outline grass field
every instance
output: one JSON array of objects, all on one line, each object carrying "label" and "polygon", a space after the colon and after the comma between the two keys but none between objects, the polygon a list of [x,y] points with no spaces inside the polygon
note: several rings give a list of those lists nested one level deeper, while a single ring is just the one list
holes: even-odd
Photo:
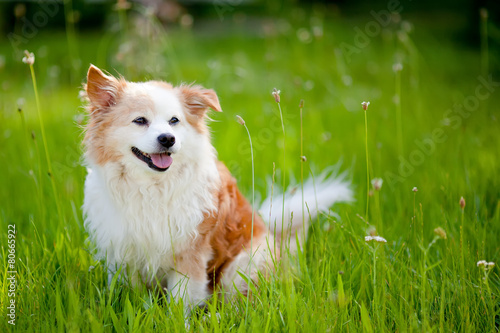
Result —
[{"label": "grass field", "polygon": [[[256,192],[261,199],[271,191],[268,185],[275,164],[278,185],[285,170],[287,184],[300,184],[301,156],[299,101],[304,99],[303,118],[304,174],[318,174],[326,167],[340,162],[352,181],[356,202],[335,206],[311,226],[308,242],[293,268],[277,272],[271,280],[261,282],[250,301],[237,297],[232,304],[215,297],[208,301],[207,313],[197,309],[190,319],[190,330],[206,332],[244,331],[267,332],[410,331],[497,332],[500,328],[500,141],[499,136],[500,60],[492,50],[486,63],[485,51],[454,39],[465,23],[460,17],[448,16],[447,21],[402,15],[361,41],[356,29],[376,20],[370,15],[352,18],[330,16],[323,11],[292,9],[287,19],[263,18],[195,22],[195,29],[162,30],[155,22],[146,20],[142,29],[111,23],[105,31],[74,33],[42,30],[17,49],[35,52],[34,65],[54,188],[51,182],[29,66],[21,62],[22,52],[17,52],[7,38],[0,39],[1,68],[0,129],[0,185],[1,256],[4,267],[0,274],[2,319],[0,331],[48,331],[117,332],[182,331],[186,329],[181,304],[172,304],[143,288],[130,288],[114,281],[109,287],[103,263],[95,261],[88,251],[82,217],[83,183],[86,172],[81,159],[82,122],[86,119],[78,93],[90,63],[131,80],[162,79],[175,83],[194,81],[217,91],[224,113],[212,115],[213,142],[220,156],[238,180],[240,188],[249,198],[252,191],[250,150],[246,130],[234,120],[237,114],[244,118],[254,141]],[[280,90],[286,135],[286,159],[283,163],[283,135],[278,107],[270,93],[274,87]],[[369,179],[383,178],[383,187],[369,198],[368,217],[366,147],[369,155]],[[8,227],[15,230],[15,267],[8,267]],[[8,294],[10,271],[15,270],[15,298]],[[388,243],[365,242],[365,235],[382,235]],[[8,323],[10,301],[15,300],[15,327]],[[371,101],[367,113],[367,148],[362,101]],[[498,264],[489,270],[476,266],[481,259]],[[490,36],[490,47],[500,43]],[[458,203],[463,195],[465,208]]]}]

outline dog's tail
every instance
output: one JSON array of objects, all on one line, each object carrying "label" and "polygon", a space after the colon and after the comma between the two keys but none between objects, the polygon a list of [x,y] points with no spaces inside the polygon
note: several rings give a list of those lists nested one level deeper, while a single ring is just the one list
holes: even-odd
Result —
[{"label": "dog's tail", "polygon": [[315,219],[321,211],[328,211],[333,204],[339,202],[348,202],[353,200],[353,195],[350,183],[346,178],[346,172],[338,174],[338,167],[334,166],[329,168],[319,175],[304,182],[303,192],[300,183],[294,186],[290,186],[285,193],[284,205],[282,192],[276,189],[276,183],[274,186],[274,194],[265,199],[260,208],[260,213],[263,218],[268,224],[271,232],[279,242],[289,241],[289,249],[291,253],[294,253],[299,245],[297,242],[301,243],[306,239],[309,221]]}]

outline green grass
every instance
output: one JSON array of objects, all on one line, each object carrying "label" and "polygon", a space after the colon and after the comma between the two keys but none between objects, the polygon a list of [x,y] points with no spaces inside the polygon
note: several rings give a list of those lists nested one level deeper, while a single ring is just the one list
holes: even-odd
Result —
[{"label": "green grass", "polygon": [[[363,27],[372,17],[334,19],[320,12],[304,13],[297,9],[291,12],[288,25],[276,18],[267,35],[225,20],[222,34],[209,34],[209,29],[164,31],[139,39],[130,28],[127,36],[111,29],[97,33],[78,33],[70,56],[65,32],[42,31],[24,47],[34,52],[40,103],[57,192],[52,190],[29,69],[5,39],[0,40],[0,53],[6,55],[6,66],[1,70],[0,127],[0,180],[1,258],[7,267],[7,225],[16,226],[16,331],[25,331],[185,331],[182,305],[171,303],[142,287],[131,288],[115,280],[109,287],[102,263],[94,261],[87,248],[81,210],[85,170],[81,162],[82,131],[76,123],[84,112],[77,94],[90,62],[113,73],[120,72],[130,80],[163,79],[176,83],[195,81],[218,92],[224,113],[212,115],[213,141],[221,160],[226,162],[249,199],[252,192],[252,166],[247,132],[234,120],[237,113],[244,118],[253,139],[256,195],[262,197],[271,191],[265,180],[271,178],[276,164],[276,184],[281,184],[284,163],[288,179],[300,179],[301,136],[306,170],[317,172],[341,159],[352,180],[357,202],[338,206],[312,224],[305,250],[297,255],[296,265],[259,284],[246,313],[246,299],[237,297],[232,304],[215,297],[207,302],[209,315],[197,310],[191,318],[190,330],[215,332],[236,331],[272,332],[277,331],[331,332],[344,331],[437,331],[490,332],[500,330],[500,180],[498,170],[500,163],[499,116],[495,101],[500,97],[499,86],[466,119],[445,112],[475,92],[481,72],[480,51],[450,40],[460,25],[445,29],[440,23],[410,18],[415,30],[402,42],[395,37],[401,25],[393,23],[348,62],[338,51],[342,42],[353,44],[355,26]],[[407,161],[419,147],[416,143],[432,137],[433,130],[442,128],[445,138],[403,177],[396,179],[401,155]],[[368,221],[364,220],[366,205],[365,125],[361,102],[370,100],[368,130],[369,176],[384,178],[384,186],[369,203]],[[397,105],[392,101],[396,90],[396,76],[391,67],[399,60],[404,66],[400,74],[402,143],[398,142]],[[0,271],[2,320],[0,330],[13,329],[3,314],[9,301],[5,270]],[[311,22],[323,24],[323,36],[304,43],[296,36],[300,28],[312,30]],[[286,139],[284,143],[280,115],[271,92],[274,87],[280,89]],[[366,243],[364,238],[373,224],[388,243]],[[115,59],[123,37],[134,46],[121,63]],[[476,262],[483,259],[498,263],[486,278]],[[498,75],[499,61],[490,53],[489,69]],[[433,230],[440,226],[447,232],[447,239],[436,239]],[[300,128],[299,100],[304,99],[302,136]],[[461,196],[467,201],[463,214],[458,202]],[[70,57],[78,57],[81,65],[75,67]],[[26,100],[19,113],[18,98]],[[61,217],[57,212],[57,200],[61,205]]]}]

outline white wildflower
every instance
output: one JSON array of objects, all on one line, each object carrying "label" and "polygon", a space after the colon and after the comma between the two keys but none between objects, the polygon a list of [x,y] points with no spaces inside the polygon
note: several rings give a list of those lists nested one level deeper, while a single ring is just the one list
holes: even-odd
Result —
[{"label": "white wildflower", "polygon": [[495,265],[495,263],[493,262],[488,262],[485,260],[481,260],[477,262],[477,267],[483,267],[484,270],[488,270],[494,267]]},{"label": "white wildflower", "polygon": [[272,94],[275,99],[276,102],[279,103],[280,103],[280,90],[278,90],[275,88],[274,87]]},{"label": "white wildflower", "polygon": [[365,241],[367,242],[374,241],[383,243],[387,243],[386,239],[380,236],[365,236]]},{"label": "white wildflower", "polygon": [[363,101],[361,104],[363,109],[364,110],[366,111],[367,110],[369,105],[370,105],[370,102]]},{"label": "white wildflower", "polygon": [[371,180],[371,183],[375,191],[379,191],[381,188],[383,183],[383,179],[379,178],[375,178]]},{"label": "white wildflower", "polygon": [[35,61],[35,57],[33,52],[31,52],[31,53],[26,50],[24,51],[25,57],[23,57],[22,62],[29,65],[33,65]]}]

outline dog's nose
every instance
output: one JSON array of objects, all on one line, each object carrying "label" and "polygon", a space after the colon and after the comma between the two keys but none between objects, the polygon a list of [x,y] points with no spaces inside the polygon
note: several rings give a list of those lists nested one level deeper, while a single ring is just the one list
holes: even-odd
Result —
[{"label": "dog's nose", "polygon": [[175,136],[169,133],[165,134],[166,133],[159,135],[158,138],[157,138],[160,144],[165,147],[168,148],[172,147],[175,143]]}]

